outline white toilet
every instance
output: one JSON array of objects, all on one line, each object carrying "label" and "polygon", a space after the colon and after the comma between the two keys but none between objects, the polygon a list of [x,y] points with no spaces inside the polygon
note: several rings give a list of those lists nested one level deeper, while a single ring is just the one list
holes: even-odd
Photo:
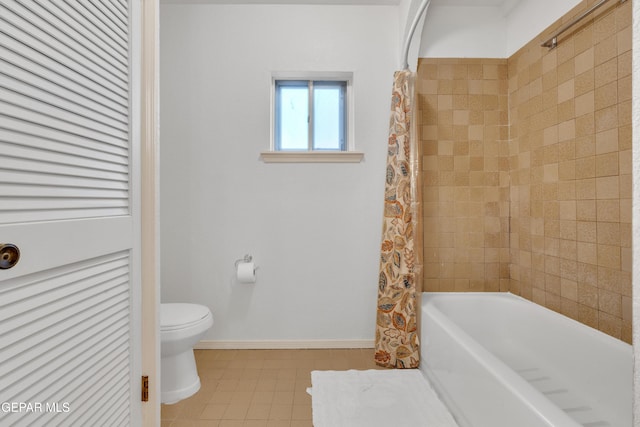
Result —
[{"label": "white toilet", "polygon": [[178,303],[163,303],[160,310],[161,342],[161,402],[165,404],[175,403],[192,395],[200,389],[200,381],[197,371],[193,351],[193,347],[213,324],[213,317],[208,307],[196,304]]}]

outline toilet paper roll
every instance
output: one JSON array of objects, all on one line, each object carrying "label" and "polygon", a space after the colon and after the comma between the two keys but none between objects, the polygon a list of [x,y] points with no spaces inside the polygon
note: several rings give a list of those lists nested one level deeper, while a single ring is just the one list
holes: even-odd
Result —
[{"label": "toilet paper roll", "polygon": [[237,278],[238,282],[243,283],[255,283],[256,279],[256,275],[255,272],[256,268],[253,262],[240,262],[237,266]]}]

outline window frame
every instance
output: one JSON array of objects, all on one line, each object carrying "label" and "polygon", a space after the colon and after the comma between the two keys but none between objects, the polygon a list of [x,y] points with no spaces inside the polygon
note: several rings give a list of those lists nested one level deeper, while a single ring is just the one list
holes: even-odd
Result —
[{"label": "window frame", "polygon": [[[348,109],[347,86],[348,82],[344,80],[306,80],[274,79],[274,113],[273,117],[274,125],[274,151],[298,151],[348,151],[348,124],[347,115]],[[281,128],[282,120],[280,120],[282,90],[287,87],[293,87],[306,89],[307,97],[307,132],[306,139],[307,145],[306,150],[302,148],[286,148],[282,147],[282,139]],[[335,88],[340,90],[340,97],[338,118],[339,141],[337,141],[338,148],[320,148],[317,146],[316,133],[316,89],[323,86]]]},{"label": "window frame", "polygon": [[[271,76],[270,119],[270,149],[261,153],[262,160],[269,163],[274,162],[360,162],[364,154],[355,150],[354,114],[353,72],[272,72]],[[319,149],[312,149],[312,138],[310,134],[307,149],[296,150],[292,149],[281,150],[277,146],[276,111],[276,82],[286,80],[297,82],[326,82],[336,81],[345,83],[344,116],[345,138],[343,150]],[[314,131],[311,124],[308,132]],[[309,102],[312,103],[312,96],[309,96]]]}]

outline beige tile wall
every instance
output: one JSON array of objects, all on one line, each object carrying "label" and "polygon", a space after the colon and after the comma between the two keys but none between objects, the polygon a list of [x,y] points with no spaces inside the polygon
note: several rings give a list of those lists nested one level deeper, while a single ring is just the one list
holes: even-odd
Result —
[{"label": "beige tile wall", "polygon": [[586,0],[507,60],[483,59],[421,59],[418,70],[424,162],[425,290],[508,290],[630,343],[631,333],[631,2],[609,4],[559,38],[557,49],[540,48],[540,40],[596,2]]},{"label": "beige tile wall", "polygon": [[428,291],[495,291],[508,289],[509,267],[508,210],[508,95],[507,60],[487,59],[421,59],[418,71],[418,84],[421,136],[423,157],[424,273],[425,278],[424,289]]}]

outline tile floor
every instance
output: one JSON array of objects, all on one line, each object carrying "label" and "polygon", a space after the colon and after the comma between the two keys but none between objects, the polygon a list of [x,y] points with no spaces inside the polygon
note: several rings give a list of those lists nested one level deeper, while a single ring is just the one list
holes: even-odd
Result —
[{"label": "tile floor", "polygon": [[377,369],[373,359],[373,349],[312,349],[308,350],[195,350],[195,356],[202,385],[200,391],[190,398],[173,405],[161,405],[161,427],[312,427],[311,398],[306,392],[306,388],[311,386],[310,371],[317,370]]}]

